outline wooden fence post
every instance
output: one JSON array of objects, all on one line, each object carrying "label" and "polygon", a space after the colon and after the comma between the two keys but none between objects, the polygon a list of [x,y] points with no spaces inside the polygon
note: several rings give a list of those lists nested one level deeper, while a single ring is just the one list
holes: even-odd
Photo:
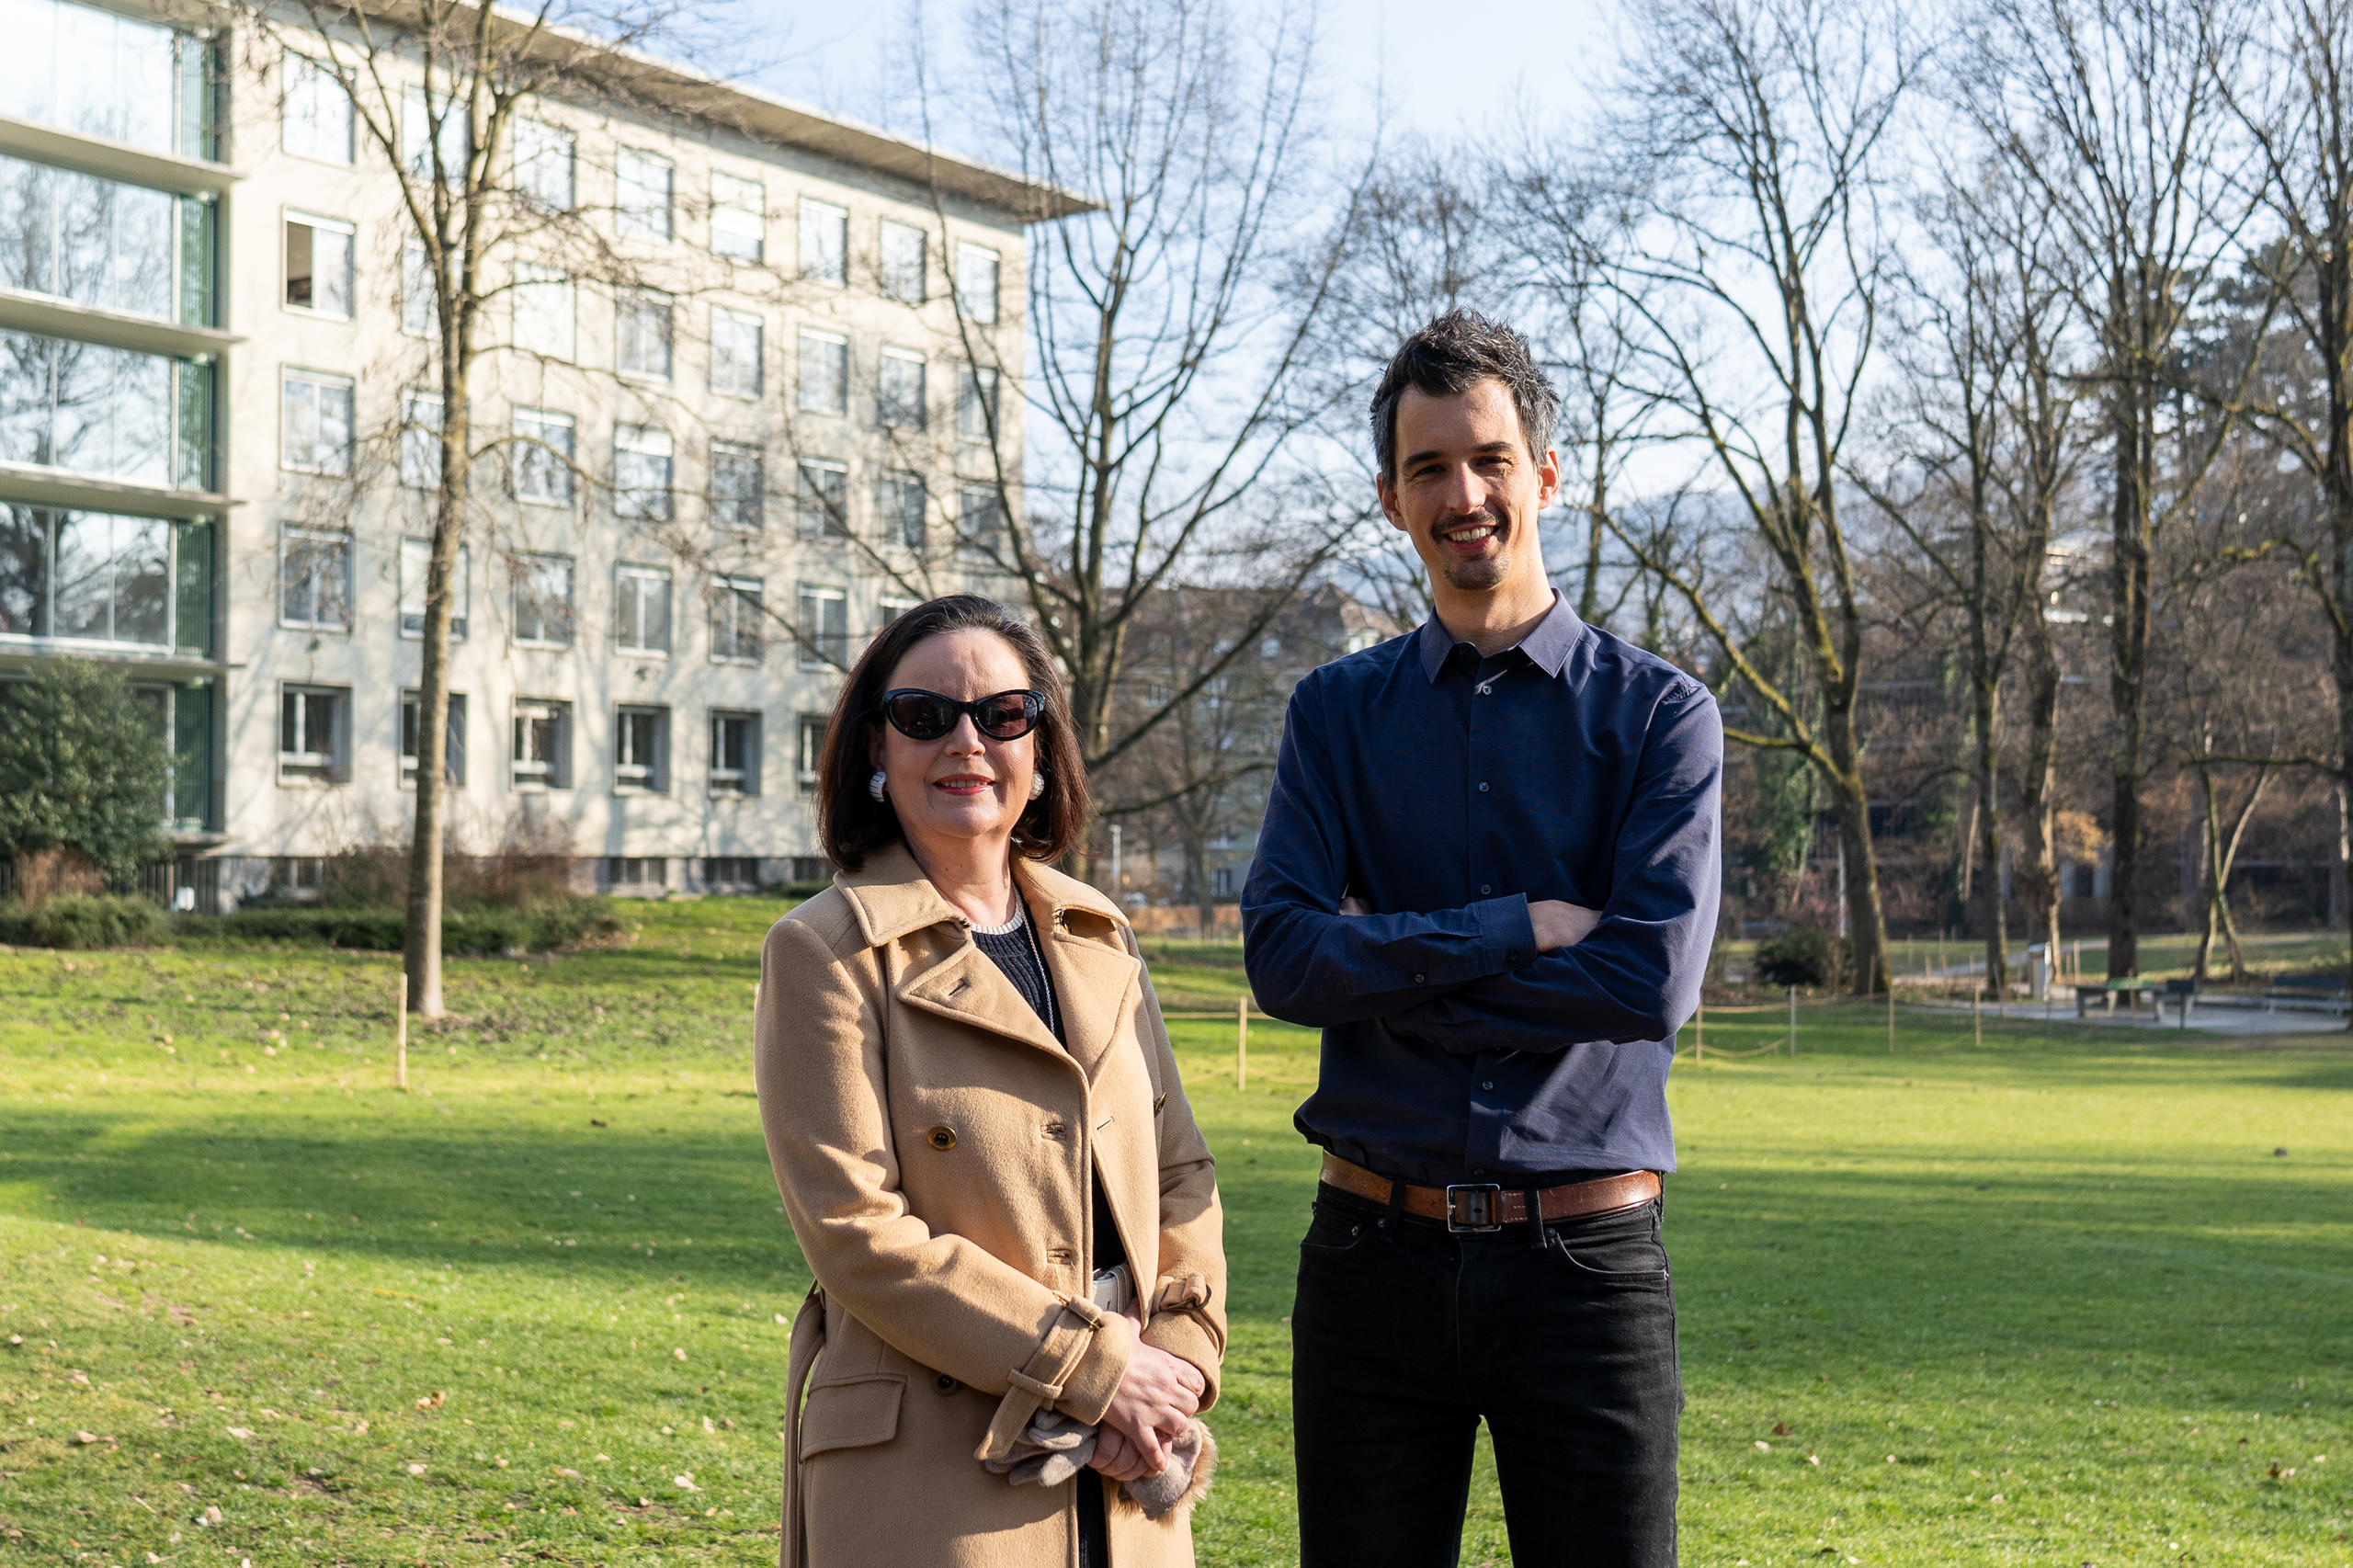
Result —
[{"label": "wooden fence post", "polygon": [[398,977],[395,1068],[394,1073],[394,1088],[404,1093],[409,1088],[406,1056],[407,1017],[406,985],[406,971],[403,970]]},{"label": "wooden fence post", "polygon": [[1789,1021],[1789,1051],[1793,1060],[1797,1053],[1797,1020],[1796,988],[1793,984],[1789,987],[1788,997]]},{"label": "wooden fence post", "polygon": [[1982,1017],[1981,1008],[1983,986],[1973,986],[1972,994],[1972,1044],[1982,1049]]},{"label": "wooden fence post", "polygon": [[1893,1054],[1895,1051],[1895,990],[1891,974],[1887,995],[1887,1046],[1889,1053]]},{"label": "wooden fence post", "polygon": [[1247,1028],[1249,1007],[1249,996],[1245,994],[1237,1002],[1236,1079],[1238,1091],[1246,1085],[1247,1060]]}]

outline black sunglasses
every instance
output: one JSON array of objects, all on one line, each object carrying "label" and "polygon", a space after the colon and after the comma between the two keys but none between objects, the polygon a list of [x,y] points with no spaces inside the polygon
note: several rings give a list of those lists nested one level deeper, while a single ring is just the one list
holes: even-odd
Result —
[{"label": "black sunglasses", "polygon": [[1031,733],[1047,705],[1043,692],[1021,688],[992,694],[969,701],[960,701],[923,688],[896,688],[882,693],[878,709],[893,728],[913,741],[926,742],[939,739],[955,728],[961,717],[969,713],[982,734],[999,741],[1011,741]]}]

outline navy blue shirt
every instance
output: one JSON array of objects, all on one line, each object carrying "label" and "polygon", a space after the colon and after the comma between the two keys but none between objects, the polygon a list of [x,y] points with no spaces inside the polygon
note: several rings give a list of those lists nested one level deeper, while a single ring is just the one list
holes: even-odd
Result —
[{"label": "navy blue shirt", "polygon": [[[1720,888],[1722,724],[1711,695],[1675,665],[1585,623],[1557,597],[1552,610],[1517,647],[1486,659],[1432,619],[1416,631],[1313,670],[1293,692],[1259,846],[1242,899],[1247,974],[1259,1005],[1273,1017],[1323,1029],[1320,1084],[1296,1118],[1310,1141],[1390,1178],[1427,1185],[1483,1181],[1536,1186],[1602,1171],[1675,1168],[1665,1085],[1676,1031],[1693,1011],[1714,932]],[[1528,908],[1529,900],[1560,899],[1602,911],[1601,923],[1577,946],[1538,955]],[[1344,918],[1336,910],[1351,893],[1375,913]]]}]

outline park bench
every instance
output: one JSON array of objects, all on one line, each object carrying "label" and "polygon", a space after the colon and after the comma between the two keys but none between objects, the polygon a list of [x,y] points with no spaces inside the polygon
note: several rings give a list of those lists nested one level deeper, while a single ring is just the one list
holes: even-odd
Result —
[{"label": "park bench", "polygon": [[2334,1013],[2347,1007],[2347,985],[2344,976],[2325,974],[2277,975],[2269,983],[2262,997],[2265,1012],[2277,1012],[2283,1006],[2291,1011],[2316,1010]]},{"label": "park bench", "polygon": [[2075,986],[2077,1016],[2081,1017],[2087,1016],[2090,1005],[2097,1000],[2104,1011],[2112,1015],[2117,998],[2120,995],[2125,999],[2129,1014],[2137,1012],[2140,995],[2150,994],[2152,1006],[2161,1016],[2162,1005],[2150,981],[2137,977],[2120,977],[2101,983],[2079,983]]},{"label": "park bench", "polygon": [[[2180,1028],[2187,1028],[2200,988],[2198,980],[2194,977],[2166,979],[2164,983],[2164,1000],[2178,1003]],[[2159,1006],[2160,1022],[2162,1017],[2162,1003]]]}]

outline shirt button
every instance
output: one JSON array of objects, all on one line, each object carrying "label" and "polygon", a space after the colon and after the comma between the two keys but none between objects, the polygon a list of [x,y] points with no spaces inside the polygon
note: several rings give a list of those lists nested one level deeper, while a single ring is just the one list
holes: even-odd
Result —
[{"label": "shirt button", "polygon": [[1481,781],[1477,786],[1479,792],[1484,793],[1490,791],[1490,787],[1488,781]]},{"label": "shirt button", "polygon": [[1492,892],[1491,884],[1485,884],[1482,883],[1479,890],[1482,895],[1486,895]]},{"label": "shirt button", "polygon": [[1491,689],[1490,686],[1482,684],[1476,687],[1476,695],[1483,697],[1490,694]]},{"label": "shirt button", "polygon": [[1414,983],[1418,984],[1424,983],[1424,975],[1420,973],[1416,973],[1414,977]]},{"label": "shirt button", "polygon": [[1495,1087],[1494,1081],[1491,1080],[1482,1081],[1481,1088],[1485,1091],[1493,1091]]}]

